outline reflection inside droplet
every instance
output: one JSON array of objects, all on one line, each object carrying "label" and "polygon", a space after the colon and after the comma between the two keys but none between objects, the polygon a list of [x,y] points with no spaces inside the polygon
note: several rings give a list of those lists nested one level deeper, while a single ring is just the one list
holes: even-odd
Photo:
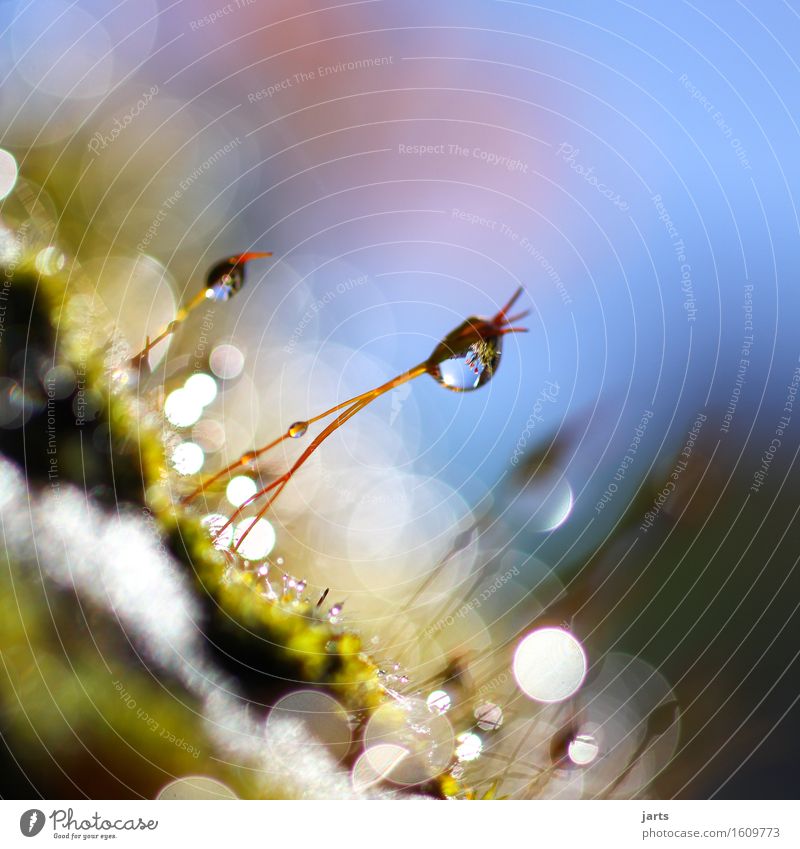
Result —
[{"label": "reflection inside droplet", "polygon": [[440,384],[453,391],[471,391],[484,385],[491,379],[498,367],[502,351],[502,337],[496,336],[474,342],[462,351],[455,351],[455,356],[434,364],[430,367],[429,372]]}]

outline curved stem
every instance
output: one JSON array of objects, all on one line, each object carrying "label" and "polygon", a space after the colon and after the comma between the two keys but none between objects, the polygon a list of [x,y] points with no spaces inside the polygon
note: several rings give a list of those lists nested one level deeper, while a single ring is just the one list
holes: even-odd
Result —
[{"label": "curved stem", "polygon": [[[235,461],[222,469],[204,481],[190,493],[182,498],[182,503],[189,503],[206,489],[231,472],[240,467],[248,464],[292,436],[288,429],[284,434],[261,447],[244,453]],[[426,364],[419,365],[382,385],[372,390],[362,393],[336,405],[306,420],[305,425],[310,425],[340,410],[367,398],[371,400],[405,382],[418,376],[426,371]]]},{"label": "curved stem", "polygon": [[255,516],[243,535],[235,544],[234,550],[237,550],[257,522],[267,512],[294,474],[329,436],[357,413],[377,398],[396,387],[419,376],[427,371],[427,363],[422,363],[378,387],[309,420],[313,422],[345,406],[350,405],[314,439],[286,473],[253,496],[240,506],[216,535],[218,537],[250,503],[275,489],[276,490],[259,512]]},{"label": "curved stem", "polygon": [[176,314],[175,318],[164,327],[155,338],[151,339],[148,336],[144,348],[138,353],[130,358],[129,362],[132,367],[137,367],[155,346],[173,333],[181,323],[185,320],[189,313],[206,300],[206,290],[202,289],[185,307],[181,307]]}]

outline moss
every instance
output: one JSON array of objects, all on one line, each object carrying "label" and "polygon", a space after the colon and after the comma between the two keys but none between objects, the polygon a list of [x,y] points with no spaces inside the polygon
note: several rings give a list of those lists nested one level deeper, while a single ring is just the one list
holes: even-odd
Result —
[{"label": "moss", "polygon": [[208,532],[195,517],[184,512],[165,510],[157,514],[159,524],[165,529],[170,550],[194,572],[205,611],[205,636],[218,663],[238,679],[250,699],[269,705],[295,682],[306,682],[327,688],[352,710],[373,708],[383,698],[375,667],[365,655],[359,636],[331,624],[319,613],[313,602],[281,595],[271,600],[264,595],[264,586],[255,571],[233,564],[210,544]]},{"label": "moss", "polygon": [[[146,419],[133,392],[115,385],[106,369],[104,348],[82,315],[83,295],[67,295],[64,279],[42,276],[24,263],[5,275],[8,297],[0,359],[0,372],[27,400],[19,415],[24,422],[3,430],[2,452],[22,468],[33,487],[75,485],[109,507],[123,502],[149,512],[172,554],[192,577],[204,613],[202,627],[210,654],[253,702],[268,705],[299,682],[327,689],[354,713],[368,712],[383,699],[376,668],[363,651],[360,638],[320,614],[312,602],[285,597],[268,598],[248,565],[215,549],[197,517],[170,499],[161,435]],[[20,565],[6,562],[0,588],[0,640],[6,665],[0,676],[3,739],[20,762],[3,752],[6,780],[0,796],[29,795],[117,797],[151,795],[173,775],[201,772],[227,780],[243,795],[252,795],[252,778],[231,773],[213,758],[193,698],[166,676],[155,679],[121,635],[114,617],[102,611],[91,612],[91,634],[80,600],[66,592],[35,584]],[[62,393],[44,375],[55,365],[68,367],[76,381]],[[114,677],[114,666],[125,670],[124,685]],[[49,691],[50,682],[58,682],[58,692]],[[54,762],[68,767],[54,770]]]}]

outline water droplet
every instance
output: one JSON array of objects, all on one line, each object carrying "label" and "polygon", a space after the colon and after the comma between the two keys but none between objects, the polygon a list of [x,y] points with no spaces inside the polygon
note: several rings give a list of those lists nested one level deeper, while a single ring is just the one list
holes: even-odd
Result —
[{"label": "water droplet", "polygon": [[499,366],[502,350],[502,335],[480,336],[477,331],[464,333],[463,328],[481,327],[485,322],[481,319],[470,319],[445,339],[436,349],[428,362],[428,372],[445,388],[458,392],[471,391],[485,385],[493,376]]},{"label": "water droplet", "polygon": [[244,281],[244,269],[242,265],[237,265],[228,258],[213,266],[208,273],[206,283],[206,296],[209,300],[220,301],[227,301],[237,292],[241,289]]},{"label": "water droplet", "polygon": [[488,702],[477,706],[474,711],[474,714],[478,728],[484,731],[490,731],[498,729],[503,723],[504,718],[502,709],[498,705]]},{"label": "water droplet", "polygon": [[426,701],[427,706],[430,711],[435,714],[442,714],[447,712],[451,706],[451,699],[448,693],[443,690],[436,690],[430,693]]},{"label": "water droplet", "polygon": [[288,429],[288,433],[291,438],[298,438],[303,436],[307,432],[308,422],[303,421],[293,422]]}]

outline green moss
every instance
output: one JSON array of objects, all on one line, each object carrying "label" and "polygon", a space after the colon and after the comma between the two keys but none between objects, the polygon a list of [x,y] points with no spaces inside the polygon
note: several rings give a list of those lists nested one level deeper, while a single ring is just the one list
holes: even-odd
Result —
[{"label": "green moss", "polygon": [[[161,433],[145,423],[136,395],[113,382],[105,367],[102,341],[85,322],[81,303],[73,304],[62,279],[42,276],[24,263],[9,276],[5,334],[0,352],[0,371],[32,402],[23,425],[3,431],[3,454],[20,465],[32,487],[75,485],[106,505],[125,503],[150,512],[170,551],[191,576],[204,613],[202,626],[209,653],[251,700],[266,705],[299,683],[325,688],[355,713],[368,712],[383,700],[376,669],[364,652],[359,636],[329,622],[310,601],[266,597],[256,575],[240,560],[217,551],[196,516],[170,499]],[[0,640],[5,667],[0,672],[0,714],[7,747],[2,796],[27,795],[118,797],[154,794],[171,776],[201,772],[223,779],[245,796],[254,794],[252,778],[229,770],[214,759],[192,696],[166,675],[155,679],[121,635],[113,615],[89,610],[73,594],[36,584],[21,565],[5,562],[0,589]],[[42,376],[54,365],[68,366],[76,377],[75,387],[63,397],[54,398]]]}]

